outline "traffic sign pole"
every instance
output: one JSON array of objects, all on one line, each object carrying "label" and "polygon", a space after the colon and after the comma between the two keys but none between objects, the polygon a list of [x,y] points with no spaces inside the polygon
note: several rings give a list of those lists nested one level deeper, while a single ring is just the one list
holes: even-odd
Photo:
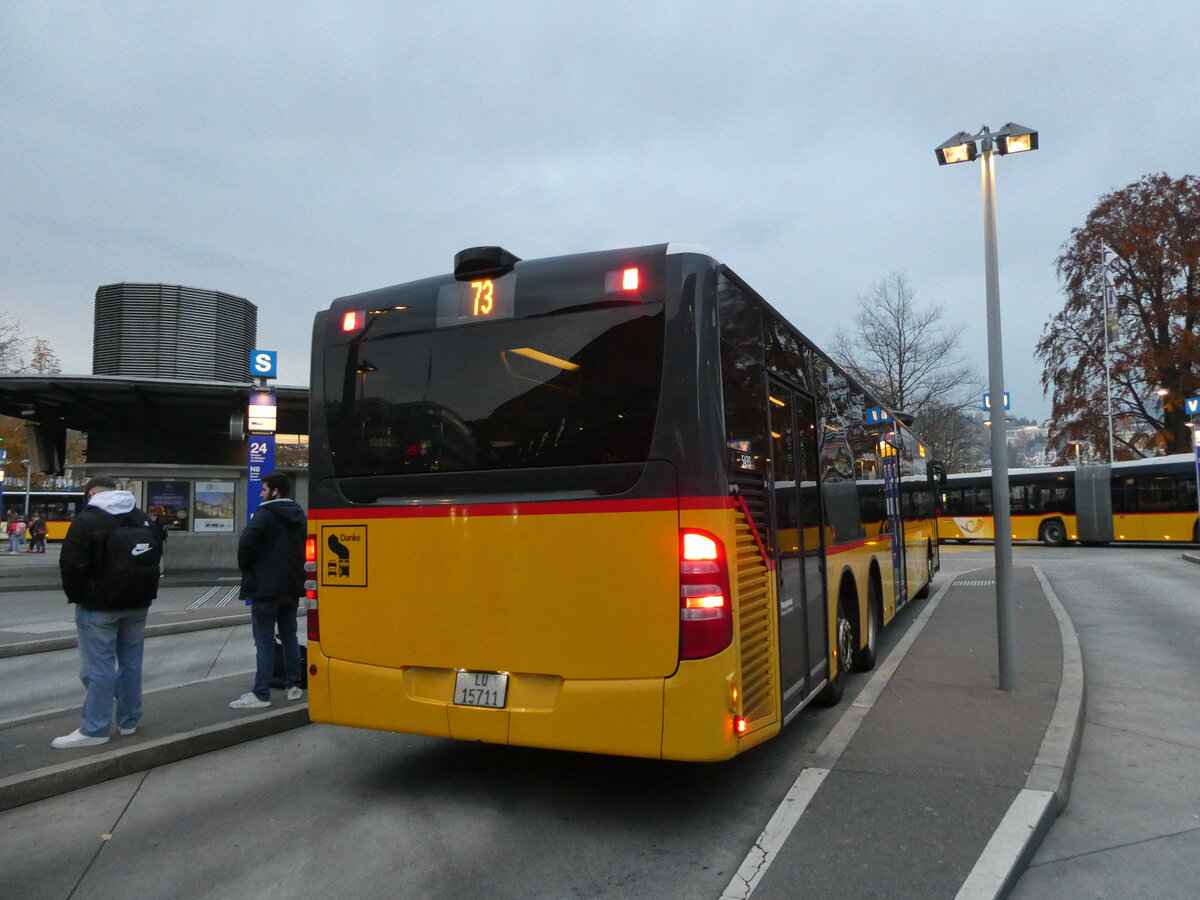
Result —
[{"label": "traffic sign pole", "polygon": [[249,374],[258,379],[261,389],[250,394],[247,415],[248,447],[247,470],[247,525],[261,503],[261,487],[263,477],[275,470],[276,395],[267,387],[267,379],[277,377],[277,352],[257,349],[251,352],[249,359]]},{"label": "traffic sign pole", "polygon": [[[1197,485],[1200,486],[1200,417],[1200,397],[1185,398],[1185,411],[1191,418],[1194,450],[1197,474]],[[1200,489],[1197,493],[1198,503],[1198,512],[1200,512]]]}]

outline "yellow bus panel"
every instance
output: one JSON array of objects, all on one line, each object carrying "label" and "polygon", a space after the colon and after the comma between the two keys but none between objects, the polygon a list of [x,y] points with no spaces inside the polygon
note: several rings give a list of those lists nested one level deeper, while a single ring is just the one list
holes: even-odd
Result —
[{"label": "yellow bus panel", "polygon": [[[678,513],[672,509],[663,511],[564,514],[446,515],[358,520],[316,520],[320,613],[326,634],[324,650],[331,658],[384,667],[416,667],[544,674],[570,679],[666,678],[677,664],[679,616],[678,573]],[[339,548],[347,548],[348,569],[338,573]]]}]

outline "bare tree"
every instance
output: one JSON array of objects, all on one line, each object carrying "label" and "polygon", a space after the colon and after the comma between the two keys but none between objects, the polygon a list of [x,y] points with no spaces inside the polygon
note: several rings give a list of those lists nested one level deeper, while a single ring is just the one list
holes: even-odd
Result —
[{"label": "bare tree", "polygon": [[29,372],[44,375],[61,374],[61,362],[48,341],[39,338],[34,340],[27,369]]},{"label": "bare tree", "polygon": [[21,323],[7,313],[0,312],[0,374],[23,374],[27,373],[48,374],[58,374],[61,370],[60,362],[50,343],[44,339],[26,337],[23,332]]},{"label": "bare tree", "polygon": [[26,341],[21,331],[20,323],[16,321],[7,313],[0,312],[0,372],[11,374],[20,372],[23,366],[23,358]]},{"label": "bare tree", "polygon": [[939,305],[918,306],[906,274],[897,271],[875,283],[867,295],[860,296],[852,330],[839,330],[833,338],[833,353],[839,363],[892,410],[913,414],[916,429],[952,472],[979,465],[981,436],[978,425],[965,414],[977,406],[982,382],[958,349],[964,325],[949,328],[943,322],[944,309]]},{"label": "bare tree", "polygon": [[[62,371],[59,359],[48,341],[40,338],[27,338],[22,331],[21,323],[7,313],[0,313],[0,374],[24,374],[33,373],[47,375],[57,374]],[[26,420],[0,415],[0,446],[8,450],[7,474],[11,477],[38,477],[33,473],[26,472],[20,461],[29,457],[25,430]],[[68,432],[70,444],[74,452],[73,459],[79,458],[82,453],[82,441],[77,432]]]}]

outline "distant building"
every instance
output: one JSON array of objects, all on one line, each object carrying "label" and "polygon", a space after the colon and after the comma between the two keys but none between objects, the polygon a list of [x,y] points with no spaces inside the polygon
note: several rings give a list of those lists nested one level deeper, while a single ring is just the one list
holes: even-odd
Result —
[{"label": "distant building", "polygon": [[247,381],[247,362],[255,343],[257,308],[246,299],[219,291],[164,284],[120,283],[98,287],[95,297],[93,356],[92,372],[96,375],[125,376],[236,382]]}]

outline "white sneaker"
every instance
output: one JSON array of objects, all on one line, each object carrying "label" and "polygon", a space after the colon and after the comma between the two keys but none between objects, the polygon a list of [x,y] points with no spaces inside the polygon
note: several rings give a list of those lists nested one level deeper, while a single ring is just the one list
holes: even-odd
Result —
[{"label": "white sneaker", "polygon": [[139,726],[135,725],[130,727],[120,727],[119,730],[120,735],[125,736],[131,736],[135,734]]},{"label": "white sneaker", "polygon": [[77,729],[70,734],[53,739],[51,748],[60,749],[68,749],[101,745],[108,742],[109,736],[95,737],[85,735]]},{"label": "white sneaker", "polygon": [[286,700],[292,701],[302,699],[303,695],[302,689],[298,686],[293,686],[286,689]]},{"label": "white sneaker", "polygon": [[235,709],[253,709],[266,708],[272,705],[270,700],[260,700],[252,691],[243,695],[236,700],[229,703],[229,707]]}]

